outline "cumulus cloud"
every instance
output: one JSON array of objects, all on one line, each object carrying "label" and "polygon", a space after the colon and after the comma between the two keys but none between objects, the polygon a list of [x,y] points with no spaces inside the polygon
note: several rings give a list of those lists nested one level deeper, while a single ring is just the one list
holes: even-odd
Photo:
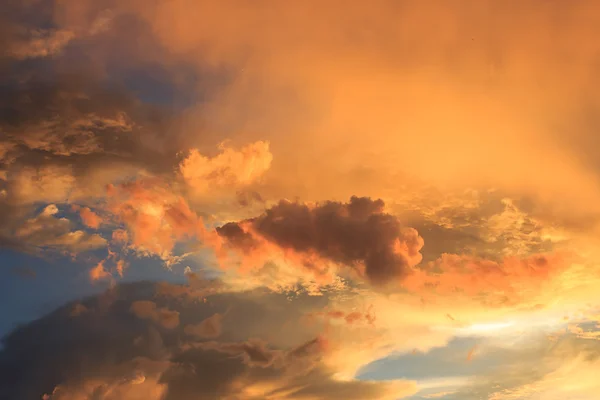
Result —
[{"label": "cumulus cloud", "polygon": [[224,143],[220,145],[220,153],[212,158],[200,154],[198,150],[192,149],[190,153],[180,164],[180,171],[185,181],[190,187],[193,193],[197,195],[205,195],[220,189],[226,188],[233,189],[246,186],[255,182],[270,168],[273,157],[270,151],[268,142],[259,141],[245,146],[238,150],[229,147]]},{"label": "cumulus cloud", "polygon": [[[218,228],[217,232],[233,247],[246,254],[250,254],[260,246],[256,236],[285,250],[290,250],[303,256],[317,255],[317,257],[353,267],[357,272],[373,284],[382,285],[394,280],[400,280],[409,273],[411,268],[421,261],[420,249],[423,245],[423,240],[414,229],[403,226],[395,216],[385,213],[383,201],[364,198],[352,197],[348,203],[328,202],[312,206],[295,202],[282,201],[267,210],[263,215],[243,223],[230,223]],[[306,268],[314,268],[308,256],[303,262]]]}]

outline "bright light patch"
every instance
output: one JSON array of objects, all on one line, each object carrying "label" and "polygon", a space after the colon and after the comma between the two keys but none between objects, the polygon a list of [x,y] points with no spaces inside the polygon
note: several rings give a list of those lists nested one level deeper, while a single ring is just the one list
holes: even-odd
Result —
[{"label": "bright light patch", "polygon": [[465,328],[467,331],[476,332],[474,333],[480,332],[484,333],[487,332],[491,332],[505,329],[514,326],[514,322],[505,322],[503,323],[497,323],[479,324],[475,324]]}]

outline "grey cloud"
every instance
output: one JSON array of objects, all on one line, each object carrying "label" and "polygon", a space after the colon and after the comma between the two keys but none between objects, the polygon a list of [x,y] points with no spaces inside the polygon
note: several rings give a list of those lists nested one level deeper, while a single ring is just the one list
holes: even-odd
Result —
[{"label": "grey cloud", "polygon": [[[336,381],[332,373],[320,361],[321,342],[313,340],[315,333],[307,329],[302,340],[297,336],[282,338],[279,344],[265,342],[271,331],[279,336],[286,333],[274,327],[284,321],[298,323],[295,315],[315,301],[306,297],[290,301],[283,296],[259,291],[243,294],[223,294],[210,296],[207,303],[158,295],[154,283],[138,283],[115,287],[105,294],[76,303],[88,311],[73,316],[74,304],[69,304],[38,320],[19,328],[6,337],[0,355],[0,399],[39,399],[41,395],[55,393],[51,399],[61,399],[61,393],[70,393],[89,386],[94,390],[83,399],[113,400],[109,393],[125,393],[129,385],[142,382],[141,375],[166,388],[165,400],[190,400],[223,398],[236,399],[259,399],[270,393],[278,393],[282,399],[336,398],[361,399],[379,399],[388,389],[386,384],[352,381]],[[221,341],[184,341],[183,325],[209,317],[225,307],[229,307]],[[137,302],[150,302],[158,308],[167,308],[179,312],[183,324],[172,329],[165,329],[146,319],[139,319],[128,310]],[[252,384],[266,387],[262,393],[244,392]]]}]

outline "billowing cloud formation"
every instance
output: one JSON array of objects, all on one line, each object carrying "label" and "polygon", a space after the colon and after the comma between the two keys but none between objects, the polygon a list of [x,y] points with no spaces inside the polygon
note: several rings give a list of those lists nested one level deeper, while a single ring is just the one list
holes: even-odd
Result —
[{"label": "billowing cloud formation", "polygon": [[[588,43],[589,34],[596,31],[597,8],[594,2],[500,5],[492,1],[457,4],[376,1],[373,6],[357,5],[348,8],[343,2],[240,6],[229,2],[215,5],[208,1],[179,0],[175,2],[143,4],[131,0],[118,7],[124,13],[138,12],[154,29],[157,39],[180,58],[200,65],[225,65],[239,72],[207,109],[203,103],[190,112],[189,127],[205,126],[208,114],[214,127],[226,130],[274,131],[269,138],[281,156],[276,168],[284,184],[312,197],[343,198],[359,188],[379,197],[384,192],[398,194],[407,175],[424,181],[457,186],[493,186],[523,192],[565,205],[566,197],[586,204],[599,193],[592,171],[570,157],[575,154],[591,155],[580,146],[591,139],[590,122],[579,110],[596,108],[591,89],[598,83],[592,72],[597,46]],[[542,164],[548,156],[556,160],[556,169],[540,171],[532,166]],[[72,11],[66,27],[91,17]],[[566,126],[584,126],[574,144]],[[564,54],[569,54],[574,62],[564,65]],[[221,24],[223,20],[235,20],[237,24]],[[426,26],[437,26],[435,33]]]},{"label": "billowing cloud formation", "polygon": [[384,212],[384,201],[365,198],[352,197],[348,203],[328,202],[312,206],[295,202],[282,201],[270,208],[262,215],[254,219],[240,223],[230,223],[218,228],[218,233],[228,240],[229,244],[247,254],[251,254],[261,244],[254,239],[255,235],[284,249],[308,256],[303,262],[307,268],[311,268],[310,259],[311,255],[345,265],[351,266],[373,284],[381,285],[393,280],[398,280],[406,276],[412,267],[421,261],[420,249],[423,245],[423,240],[414,229],[403,227],[397,218]]},{"label": "billowing cloud formation", "polygon": [[[245,4],[233,1],[5,0],[0,15],[0,246],[44,256],[65,254],[81,264],[81,274],[63,277],[60,271],[43,271],[28,261],[41,279],[6,283],[9,295],[26,286],[41,290],[48,273],[63,284],[90,278],[95,286],[113,284],[130,270],[132,278],[154,278],[153,263],[168,265],[160,274],[181,280],[181,260],[189,261],[189,286],[163,284],[140,295],[114,289],[98,303],[71,307],[53,332],[56,314],[11,335],[0,357],[0,397],[70,399],[166,398],[179,400],[198,397],[239,399],[392,398],[412,390],[411,384],[362,382],[351,379],[359,367],[380,357],[453,345],[452,336],[492,332],[512,346],[505,328],[526,333],[534,323],[546,326],[595,298],[599,279],[600,190],[597,134],[599,122],[597,58],[600,9],[594,1],[505,4],[488,0],[459,2],[375,0],[371,2],[313,1]],[[585,356],[539,382],[473,391],[472,397],[501,397],[569,395],[551,384],[568,387],[573,371],[596,366]],[[571,316],[569,333],[594,343],[597,332]],[[469,362],[467,345],[456,362],[479,368],[490,350],[482,344]],[[6,308],[42,299],[37,293],[25,302],[2,301]],[[200,273],[220,276],[218,285],[199,279]],[[464,393],[454,387],[438,393]]]},{"label": "billowing cloud formation", "polygon": [[[399,381],[393,382],[343,381],[336,379],[325,361],[329,348],[328,341],[320,337],[309,339],[311,332],[305,332],[303,337],[279,337],[279,345],[265,342],[265,335],[271,335],[268,330],[253,331],[261,325],[256,319],[264,319],[262,307],[271,304],[259,292],[243,295],[216,295],[209,298],[211,304],[183,301],[175,303],[181,319],[187,324],[209,316],[214,308],[228,307],[232,310],[226,317],[236,318],[225,325],[221,341],[181,341],[182,328],[171,326],[158,329],[147,319],[138,319],[128,311],[130,307],[137,315],[150,316],[165,306],[165,297],[154,297],[155,289],[153,284],[137,284],[115,288],[101,297],[88,299],[81,303],[89,310],[76,316],[71,315],[72,307],[67,306],[29,325],[20,328],[5,339],[0,361],[2,395],[8,398],[40,398],[45,393],[48,399],[90,399],[115,400],[124,396],[128,398],[169,399],[306,399],[318,398],[391,400],[414,392],[413,383]],[[290,319],[289,311],[297,313],[302,301],[298,299],[284,307],[288,310],[272,316],[290,323],[298,324],[299,320]],[[40,329],[46,333],[39,341],[37,337]],[[105,295],[113,300],[106,304]],[[248,302],[256,304],[248,309]]]},{"label": "billowing cloud formation", "polygon": [[184,198],[174,193],[164,181],[157,179],[139,180],[115,186],[111,185],[108,188],[108,208],[120,223],[124,224],[129,233],[125,236],[117,234],[119,241],[125,239],[130,240],[133,247],[143,253],[155,254],[164,258],[168,259],[177,241],[195,237],[202,237],[203,227],[202,220],[190,208]]},{"label": "billowing cloud formation", "polygon": [[190,153],[180,164],[180,171],[185,181],[190,187],[194,195],[205,195],[209,192],[226,188],[233,188],[246,186],[254,182],[259,178],[270,168],[273,157],[269,150],[269,143],[259,141],[242,148],[238,151],[223,144],[219,145],[221,152],[213,158],[205,157],[194,148]]}]

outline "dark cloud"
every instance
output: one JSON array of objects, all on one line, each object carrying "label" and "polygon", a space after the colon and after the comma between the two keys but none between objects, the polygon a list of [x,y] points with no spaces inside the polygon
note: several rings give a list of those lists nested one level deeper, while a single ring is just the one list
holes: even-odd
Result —
[{"label": "dark cloud", "polygon": [[248,252],[256,248],[260,245],[253,235],[247,232],[237,223],[231,222],[216,228],[217,231],[220,236],[225,237],[230,245],[245,252]]},{"label": "dark cloud", "polygon": [[[102,295],[64,306],[47,316],[19,328],[3,339],[4,346],[0,354],[0,399],[40,399],[43,394],[51,394],[50,399],[68,398],[69,394],[78,393],[82,399],[117,400],[119,395],[134,399],[135,393],[149,393],[150,387],[164,394],[166,400],[187,400],[227,398],[234,399],[260,399],[277,392],[282,399],[336,398],[361,399],[380,399],[388,392],[387,384],[335,380],[333,373],[320,360],[327,348],[325,341],[309,330],[304,331],[303,338],[288,336],[280,339],[279,344],[266,342],[269,330],[283,335],[286,330],[276,331],[274,324],[282,324],[281,319],[298,324],[297,314],[314,300],[308,298],[289,301],[283,296],[259,291],[243,294],[223,294],[210,296],[208,303],[157,295],[155,283],[139,283],[115,287]],[[186,341],[182,325],[215,317],[215,310],[223,311],[225,304],[229,309],[223,328],[222,341]],[[133,309],[146,310],[150,314],[165,308],[178,312],[184,324],[166,327],[154,323],[151,318],[140,319],[129,311]],[[87,310],[73,315],[76,309]]]},{"label": "dark cloud", "polygon": [[[229,241],[232,247],[247,251],[257,246],[253,235],[257,235],[283,248],[306,254],[313,252],[326,259],[360,269],[364,267],[364,275],[371,283],[380,285],[401,278],[409,273],[410,268],[421,261],[420,249],[423,245],[422,239],[414,229],[404,227],[398,218],[385,212],[383,201],[367,198],[352,197],[348,203],[326,202],[313,207],[302,203],[283,201],[270,208],[262,216],[240,223],[229,223],[217,229],[218,233]],[[245,230],[243,225],[249,225],[249,231]]]},{"label": "dark cloud", "polygon": [[[153,43],[150,28],[134,15],[114,14],[106,2],[67,9],[53,0],[10,1],[3,3],[0,21],[0,173],[0,246],[29,251],[33,248],[59,246],[66,241],[70,251],[84,251],[97,246],[89,246],[85,232],[81,231],[74,237],[59,236],[59,244],[55,238],[59,220],[39,221],[34,237],[17,236],[15,232],[30,224],[40,203],[63,203],[103,197],[107,183],[129,179],[141,172],[172,175],[178,162],[177,153],[187,148],[177,128],[177,119],[173,106],[154,102],[152,88],[161,87],[186,87],[188,94],[196,88],[185,81],[197,72],[171,61],[169,67],[160,64],[159,60],[168,60],[167,50]],[[162,71],[142,81],[128,78],[144,75],[135,71]],[[85,16],[83,23],[73,23],[71,13],[80,13],[79,17]],[[63,234],[72,233],[64,230],[68,221],[61,221]],[[48,227],[41,223],[52,222]]]},{"label": "dark cloud", "polygon": [[74,176],[83,177],[95,169],[113,163],[142,167],[155,172],[167,170],[176,163],[175,154],[178,149],[173,147],[173,136],[167,141],[165,136],[172,121],[166,112],[155,107],[145,105],[121,89],[95,81],[93,77],[64,75],[53,77],[52,83],[41,81],[35,78],[23,83],[14,83],[4,88],[0,97],[0,130],[2,134],[0,143],[2,167],[9,171],[26,166],[35,167],[53,165],[71,168]]}]

